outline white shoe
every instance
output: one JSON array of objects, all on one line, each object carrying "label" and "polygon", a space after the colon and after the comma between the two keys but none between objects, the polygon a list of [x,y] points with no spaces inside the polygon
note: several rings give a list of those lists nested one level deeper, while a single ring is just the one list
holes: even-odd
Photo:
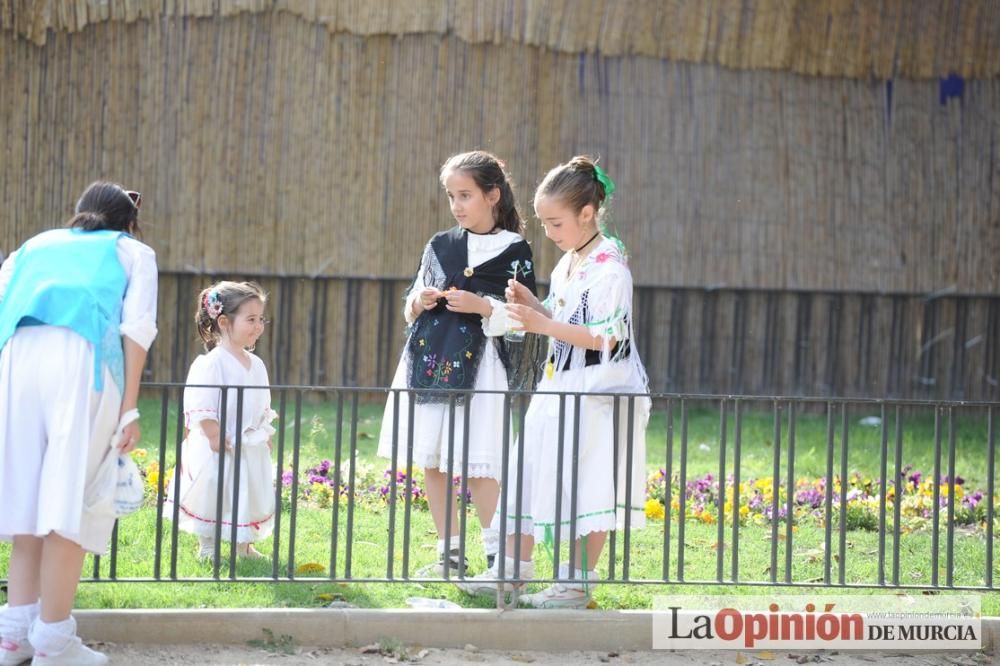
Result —
[{"label": "white shoe", "polygon": [[440,561],[424,566],[415,571],[413,575],[414,578],[446,578],[445,569],[448,569],[447,576],[452,579],[458,579],[460,576],[460,570],[456,562],[449,561],[449,565],[445,565],[444,561]]},{"label": "white shoe", "polygon": [[[499,590],[505,593],[525,590],[525,583],[497,582],[500,578],[498,565],[494,564],[491,568],[463,582],[456,583],[458,588],[470,595],[495,596]],[[520,566],[519,578],[523,580],[529,580],[533,578],[533,567],[531,562],[522,562]],[[514,569],[512,563],[507,561],[503,577],[511,579],[514,575]]]},{"label": "white shoe", "polygon": [[458,549],[452,549],[447,558],[442,555],[439,561],[422,567],[415,572],[413,578],[445,578],[445,571],[447,567],[449,578],[459,578],[468,569],[468,562],[467,558],[461,566],[459,563],[459,553]]},{"label": "white shoe", "polygon": [[36,651],[32,662],[32,666],[43,666],[61,664],[77,666],[103,666],[109,663],[106,655],[86,647],[78,637],[73,637],[66,648],[57,654],[46,654]]},{"label": "white shoe", "polygon": [[15,641],[6,639],[0,640],[0,666],[13,666],[24,663],[32,658],[34,651],[29,641],[26,638],[19,641]]},{"label": "white shoe", "polygon": [[519,603],[541,609],[564,608],[568,609],[581,608],[587,608],[592,600],[590,593],[581,586],[556,583],[541,592],[519,596]]}]

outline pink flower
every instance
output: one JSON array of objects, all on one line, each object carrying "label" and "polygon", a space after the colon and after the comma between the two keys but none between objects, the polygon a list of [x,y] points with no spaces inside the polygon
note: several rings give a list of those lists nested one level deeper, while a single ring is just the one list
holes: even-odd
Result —
[{"label": "pink flower", "polygon": [[595,260],[598,263],[603,263],[611,259],[613,255],[607,251],[602,251],[596,255]]}]

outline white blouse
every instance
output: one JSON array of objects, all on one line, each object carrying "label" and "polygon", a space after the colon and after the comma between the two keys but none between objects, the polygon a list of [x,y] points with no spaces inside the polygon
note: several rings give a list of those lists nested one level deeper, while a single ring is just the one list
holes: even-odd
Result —
[{"label": "white blouse", "polygon": [[[220,421],[222,389],[191,385],[244,386],[262,387],[243,389],[242,421],[243,443],[249,445],[264,444],[275,431],[271,423],[277,415],[271,408],[271,397],[267,370],[260,358],[249,352],[243,352],[250,365],[248,369],[232,353],[221,347],[215,347],[210,351],[197,357],[191,365],[186,381],[187,386],[184,391],[184,410],[186,427],[193,428],[203,420]],[[239,394],[237,390],[231,388],[226,391],[226,434],[231,441],[235,442]]]}]

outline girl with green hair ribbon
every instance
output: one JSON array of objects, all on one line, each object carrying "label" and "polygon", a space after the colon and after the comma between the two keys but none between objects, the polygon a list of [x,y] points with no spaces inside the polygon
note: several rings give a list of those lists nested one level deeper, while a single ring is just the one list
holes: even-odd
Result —
[{"label": "girl with green hair ribbon", "polygon": [[[531,557],[536,539],[552,549],[556,543],[569,545],[570,557],[559,555],[560,569],[544,575],[561,581],[538,593],[520,596],[521,603],[541,608],[576,608],[590,606],[597,565],[609,530],[644,527],[645,434],[650,408],[647,377],[634,342],[632,296],[633,284],[623,243],[604,231],[608,200],[617,188],[607,173],[590,158],[580,155],[548,172],[535,194],[534,207],[548,237],[564,254],[551,274],[549,296],[542,302],[513,282],[507,290],[508,316],[528,332],[548,339],[545,373],[525,415],[524,444],[511,449],[508,477],[505,573],[513,576],[516,539],[520,539],[519,581],[534,577]],[[466,586],[468,591],[496,592],[497,586],[484,584]]]}]

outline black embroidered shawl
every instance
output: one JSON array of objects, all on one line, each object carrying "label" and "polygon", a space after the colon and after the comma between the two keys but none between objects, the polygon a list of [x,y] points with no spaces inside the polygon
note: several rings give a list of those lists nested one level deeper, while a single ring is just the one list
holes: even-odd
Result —
[{"label": "black embroidered shawl", "polygon": [[[474,388],[479,364],[488,338],[483,332],[480,315],[450,312],[443,297],[435,308],[423,312],[412,325],[407,343],[409,358],[408,386],[413,389],[466,390]],[[503,300],[507,283],[517,268],[517,279],[535,293],[535,276],[530,246],[523,240],[512,243],[497,256],[475,267],[468,266],[467,231],[458,226],[435,235],[429,243],[429,251],[433,256],[424,259],[438,262],[441,271],[427,270],[423,284],[444,291],[453,288]],[[519,343],[508,343],[496,337],[497,351],[506,369],[511,370],[513,348]],[[449,400],[448,394],[427,391],[416,395],[417,402],[440,402]],[[459,395],[456,402],[463,402]]]}]

